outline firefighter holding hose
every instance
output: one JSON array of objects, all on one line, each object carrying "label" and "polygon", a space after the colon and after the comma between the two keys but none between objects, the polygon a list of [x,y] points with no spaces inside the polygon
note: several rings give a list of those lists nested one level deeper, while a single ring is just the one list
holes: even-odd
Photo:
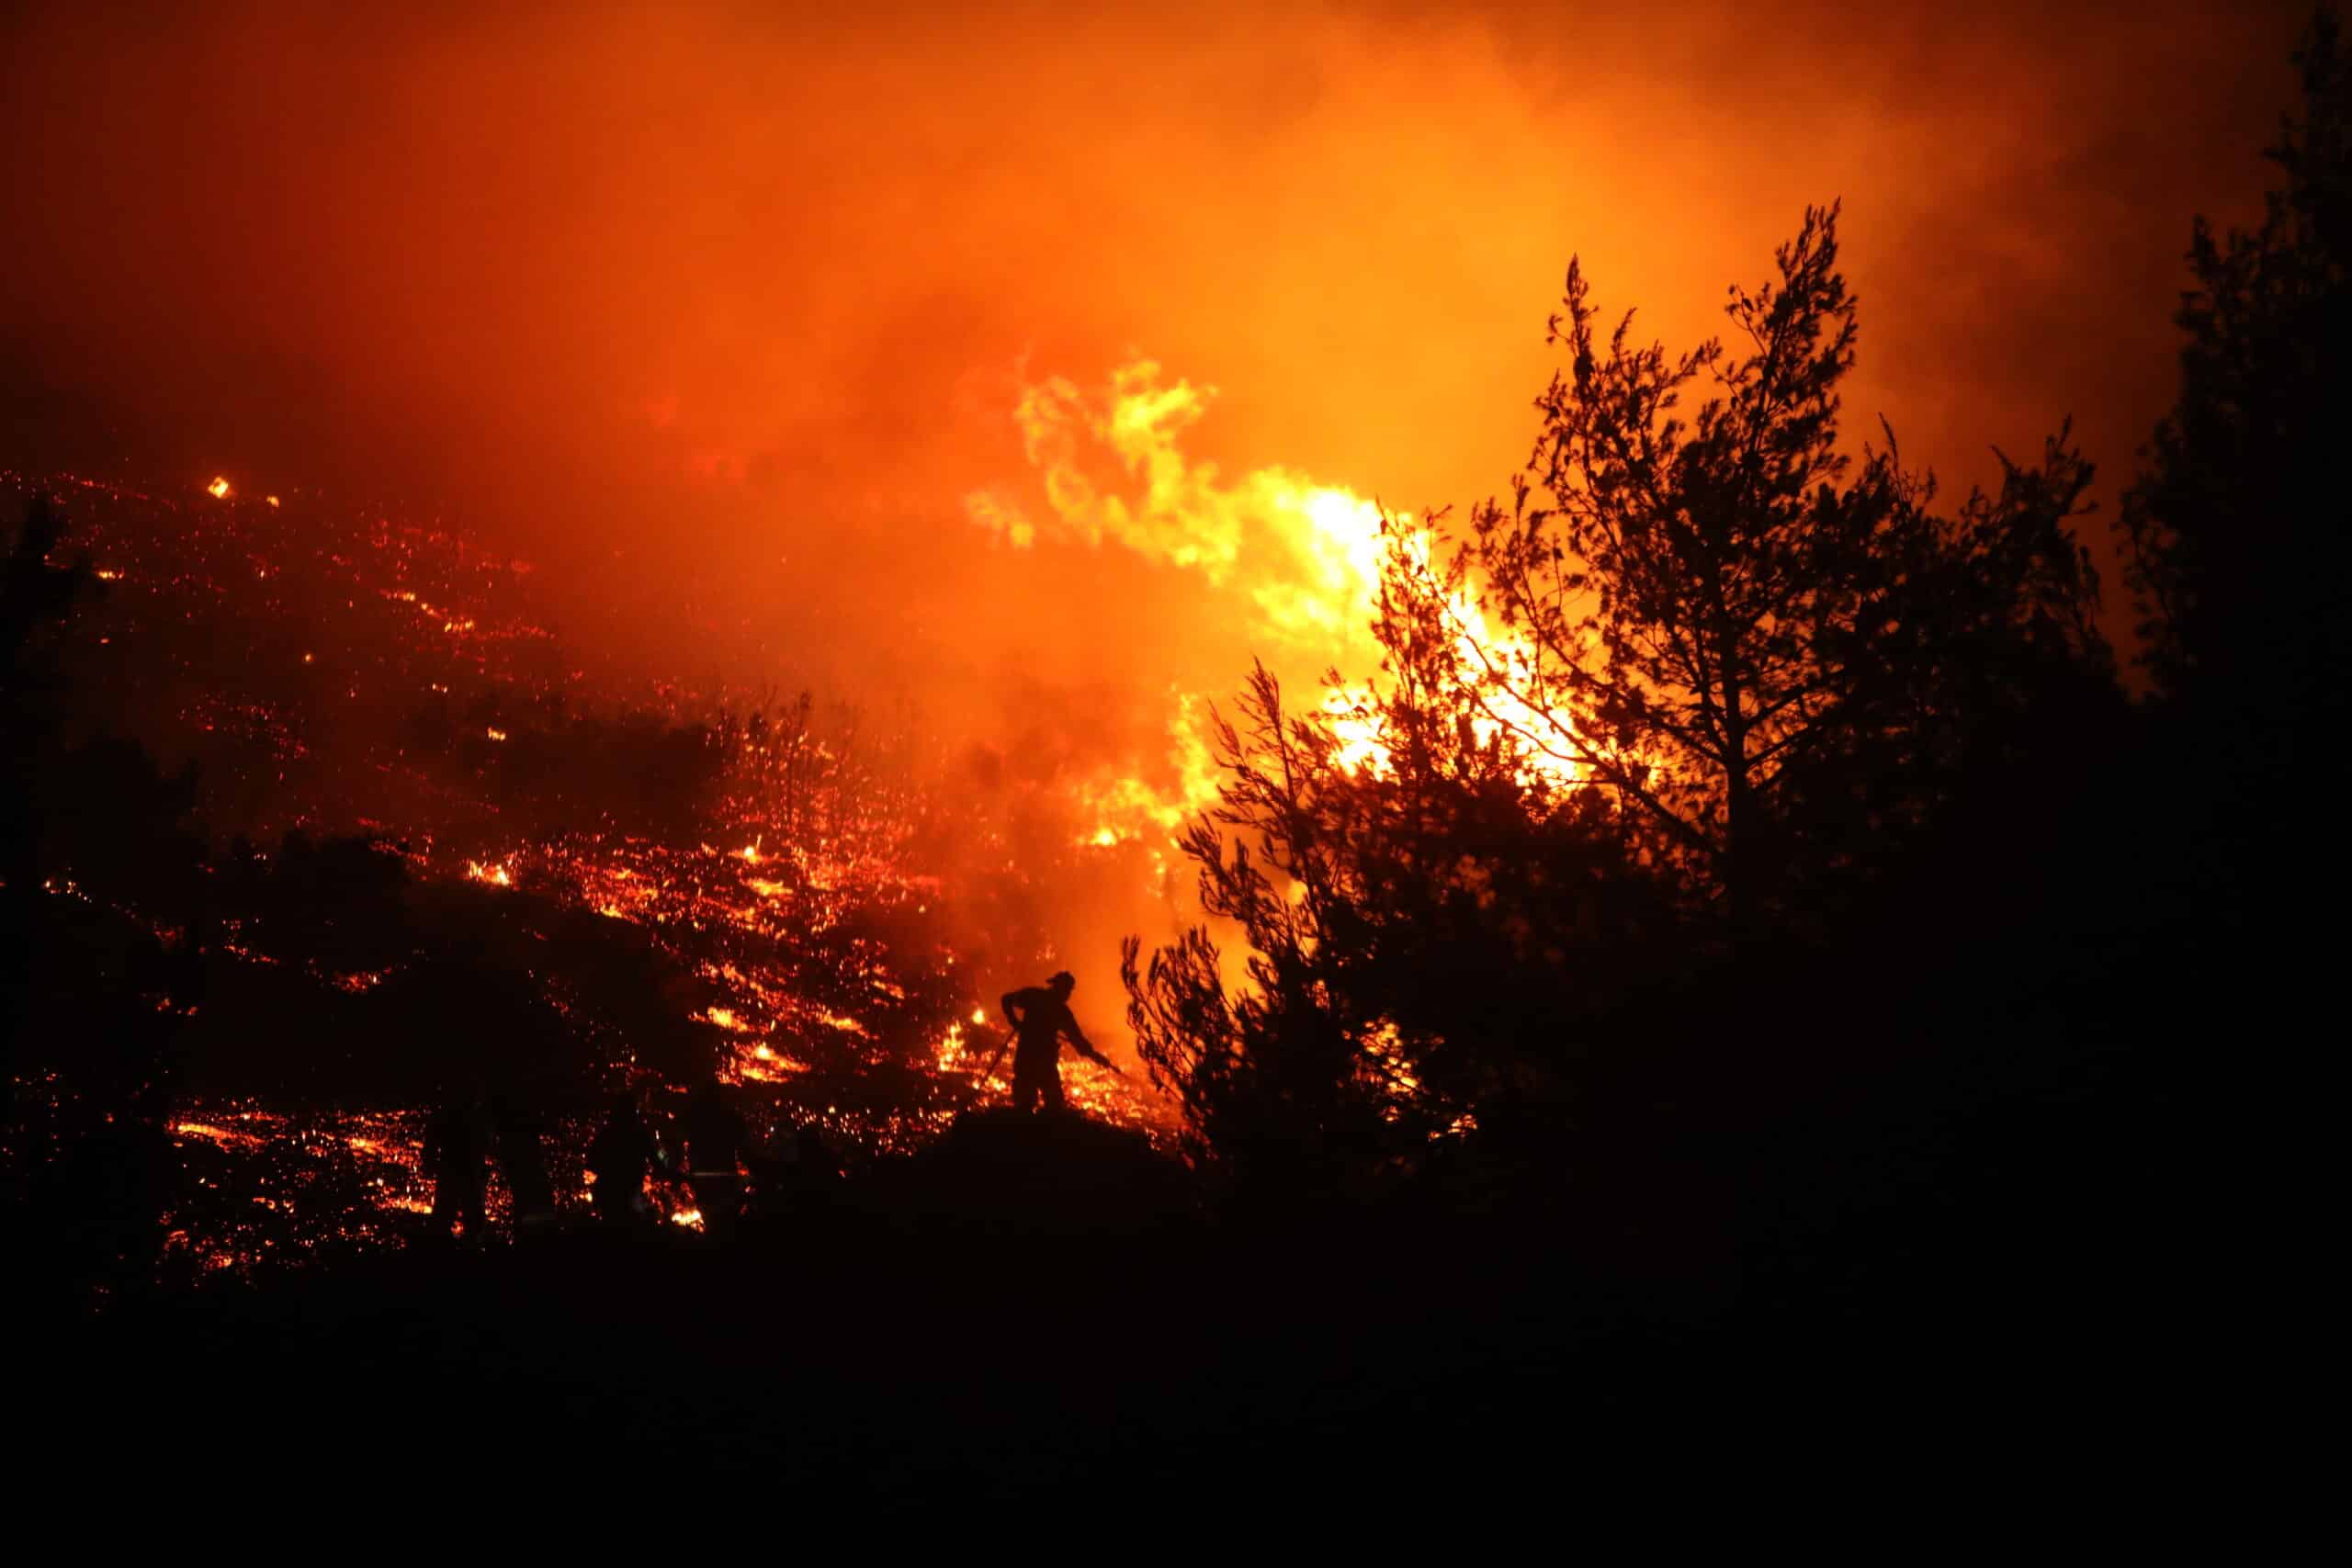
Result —
[{"label": "firefighter holding hose", "polygon": [[1058,1068],[1060,1040],[1066,1037],[1080,1055],[1116,1073],[1120,1070],[1091,1043],[1075,1020],[1068,1002],[1075,987],[1074,976],[1066,971],[1054,975],[1046,986],[1022,988],[1002,996],[1001,1007],[1015,1035],[1012,1107],[1024,1114],[1039,1108],[1060,1111],[1065,1103]]}]

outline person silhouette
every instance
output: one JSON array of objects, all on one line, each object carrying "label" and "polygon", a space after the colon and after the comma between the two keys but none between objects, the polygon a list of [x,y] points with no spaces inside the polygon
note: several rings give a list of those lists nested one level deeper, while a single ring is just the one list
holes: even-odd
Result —
[{"label": "person silhouette", "polygon": [[435,1112],[426,1132],[422,1165],[435,1184],[430,1223],[435,1237],[447,1237],[457,1225],[467,1242],[480,1244],[484,1227],[484,1192],[486,1175],[475,1107],[469,1097],[450,1099]]},{"label": "person silhouette", "polygon": [[544,1232],[556,1219],[554,1193],[545,1165],[538,1122],[503,1093],[493,1097],[490,1108],[498,1163],[513,1198],[514,1225],[517,1238]]},{"label": "person silhouette", "polygon": [[587,1151],[587,1168],[594,1179],[595,1207],[600,1220],[612,1224],[638,1224],[649,1212],[643,1190],[648,1165],[652,1154],[652,1138],[630,1094],[620,1093]]},{"label": "person silhouette", "polygon": [[707,1079],[695,1090],[685,1110],[680,1130],[684,1147],[684,1165],[689,1187],[707,1234],[719,1238],[732,1235],[741,1211],[743,1186],[740,1167],[749,1135],[743,1120],[727,1102],[718,1082]]},{"label": "person silhouette", "polygon": [[1016,1039],[1012,1091],[1013,1109],[1025,1114],[1041,1108],[1057,1111],[1066,1106],[1058,1070],[1059,1041],[1066,1036],[1080,1055],[1115,1072],[1119,1070],[1092,1046],[1072,1015],[1068,1003],[1076,985],[1074,976],[1065,970],[1053,976],[1045,987],[1018,989],[1001,998],[1001,1010],[1012,1026]]}]

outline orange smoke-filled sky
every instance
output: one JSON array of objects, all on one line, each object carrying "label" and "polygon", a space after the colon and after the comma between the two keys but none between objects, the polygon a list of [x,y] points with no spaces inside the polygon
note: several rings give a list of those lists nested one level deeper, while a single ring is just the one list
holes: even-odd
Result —
[{"label": "orange smoke-filled sky", "polygon": [[1671,344],[1716,330],[1725,285],[1759,278],[1807,202],[1843,197],[1849,267],[1865,311],[1856,420],[1887,415],[1911,456],[1961,483],[1987,475],[1992,443],[2024,455],[2066,413],[2112,480],[2173,388],[2172,309],[2192,213],[2248,214],[2266,172],[2256,157],[2290,98],[2295,5],[1997,5],[886,6],[811,21],[785,6],[212,6],[166,18],[138,8],[11,6],[0,62],[9,243],[0,249],[6,454],[400,495],[492,529],[578,596],[567,633],[679,672],[975,693],[1127,748],[1162,722],[1122,694],[1233,686],[1248,632],[1200,581],[1119,549],[1052,541],[1021,552],[967,515],[971,491],[1033,482],[1011,414],[1024,378],[1098,379],[1138,354],[1221,395],[1187,446],[1234,472],[1270,463],[1411,510],[1498,491],[1525,454],[1564,262],[1580,251],[1609,310],[1633,304]]}]

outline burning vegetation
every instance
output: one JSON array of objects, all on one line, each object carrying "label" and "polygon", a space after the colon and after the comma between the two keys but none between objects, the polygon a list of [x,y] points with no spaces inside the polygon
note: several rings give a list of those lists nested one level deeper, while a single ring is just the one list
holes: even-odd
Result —
[{"label": "burning vegetation", "polygon": [[[1095,934],[1068,918],[1073,885],[1159,900],[1159,945],[1124,926],[1127,1022],[1161,1099],[1116,1073],[1076,1067],[1073,1103],[1104,1120],[1177,1134],[1199,1167],[1243,1183],[1376,1190],[1453,1168],[1541,1165],[1601,1032],[1697,965],[1746,964],[1761,930],[1813,939],[1860,908],[1871,877],[1962,799],[1968,756],[2017,744],[2008,725],[2112,723],[2116,695],[2086,563],[2069,532],[2089,470],[2064,442],[1947,516],[1891,451],[1844,452],[1835,419],[1856,332],[1831,209],[1810,211],[1770,285],[1732,296],[1743,352],[1711,343],[1678,361],[1597,334],[1581,273],[1571,267],[1563,338],[1576,364],[1537,403],[1544,423],[1511,505],[1412,519],[1280,468],[1228,478],[1180,448],[1207,394],[1138,363],[1091,394],[1058,379],[1026,388],[1014,410],[1035,484],[971,493],[969,518],[1015,553],[1047,541],[1132,556],[1213,597],[1255,671],[1231,710],[1179,684],[1139,728],[1144,752],[1052,766],[959,793],[954,754],[918,716],[598,671],[553,628],[528,563],[482,550],[462,528],[306,498],[256,506],[216,479],[205,504],[64,477],[17,479],[39,506],[72,504],[69,531],[35,519],[39,570],[106,590],[70,626],[105,651],[90,705],[187,769],[169,786],[117,760],[163,840],[192,808],[214,836],[138,855],[69,829],[21,874],[152,930],[169,959],[153,990],[191,1066],[173,1128],[182,1156],[249,1163],[263,1214],[344,1205],[363,1241],[416,1198],[393,1128],[449,1094],[499,1092],[571,1110],[558,1157],[577,1162],[589,1105],[618,1087],[665,1100],[712,1080],[745,1096],[770,1139],[808,1128],[865,1155],[913,1148],[1004,1087],[986,1000]],[[279,1243],[198,1206],[175,1228],[194,1254],[250,1264]],[[1707,397],[1690,427],[1656,416],[1690,388]],[[1503,1021],[1464,1036],[1465,1004]]]},{"label": "burning vegetation", "polygon": [[[40,1047],[12,1076],[11,1167],[38,1171],[62,1148],[195,1179],[115,1186],[202,1273],[379,1240],[416,1207],[420,1108],[495,1090],[544,1118],[560,1194],[578,1200],[593,1107],[619,1089],[650,1103],[652,1145],[688,1086],[731,1087],[763,1141],[815,1136],[853,1160],[919,1147],[1006,1085],[989,998],[1125,938],[1125,1039],[1149,1079],[1073,1066],[1078,1108],[1176,1145],[1221,1193],[1557,1204],[1606,1231],[1596,1193],[1675,1190],[1661,1150],[1739,1146],[1877,1048],[1867,1028],[1818,1017],[1824,996],[1907,1023],[1917,1072],[1944,1071],[2018,1010],[2042,1007],[2055,1061],[2097,1035],[2062,1010],[2107,1005],[2068,953],[2171,951],[2197,894],[2144,883],[2132,831],[2092,812],[2185,742],[2230,656],[2199,633],[2198,479],[2177,429],[2124,513],[2154,676],[2179,707],[2135,707],[2098,615],[2098,580],[2079,533],[2092,471],[2063,423],[2035,460],[1945,505],[1931,475],[1839,426],[1860,333],[1832,207],[1809,209],[1764,283],[1729,292],[1729,333],[1673,355],[1602,319],[1577,262],[1549,337],[1569,361],[1536,399],[1536,440],[1506,500],[1411,516],[1281,466],[1232,474],[1183,450],[1211,394],[1137,361],[1091,389],[1057,378],[1022,386],[1010,416],[1031,472],[962,495],[970,536],[1005,560],[1051,549],[1156,583],[1182,678],[1102,685],[1128,708],[1113,740],[1082,743],[1033,686],[1001,682],[1007,734],[728,678],[648,674],[560,624],[539,572],[446,518],[216,477],[151,491],[85,475],[6,474],[30,509],[7,576],[10,734],[26,820],[0,883],[42,919],[20,964]],[[2268,257],[2291,282],[2342,275],[2284,203],[2267,231],[2196,257],[2214,295],[2259,296]],[[1728,1053],[1782,1025],[1804,1039],[1791,1071]],[[2066,897],[2063,869],[2090,861],[2128,899]],[[2333,649],[2289,639],[2274,660],[2293,687]],[[662,1217],[689,1229],[724,1213],[673,1192]]]},{"label": "burning vegetation", "polygon": [[[149,1005],[176,1021],[172,1138],[195,1184],[169,1226],[179,1253],[243,1266],[379,1239],[417,1204],[415,1122],[440,1094],[503,1084],[558,1106],[586,1106],[623,1085],[662,1100],[706,1077],[739,1087],[767,1136],[814,1126],[852,1159],[919,1146],[962,1109],[1006,1089],[984,998],[1054,955],[1025,852],[1040,829],[944,810],[918,729],[879,728],[845,704],[599,679],[550,631],[526,562],[482,552],[462,530],[300,495],[249,502],[223,478],[179,497],[83,477],[6,475],[14,495],[68,522],[35,521],[18,569],[69,585],[63,600],[78,688],[62,736],[81,764],[70,811],[17,876],[156,947]],[[1096,812],[1091,782],[1031,808],[1065,821],[1048,873],[1080,861],[1122,865],[1134,831]],[[1126,1080],[1079,1066],[1072,1100],[1105,1120],[1159,1129],[1166,1113]],[[552,1141],[576,1171],[585,1122],[561,1122]],[[71,1096],[67,1077],[38,1070],[18,1093]],[[148,765],[102,733],[134,736],[175,772]],[[40,1158],[33,1130],[11,1156]]]},{"label": "burning vegetation", "polygon": [[[43,310],[0,434],[0,510],[24,518],[0,558],[0,1246],[35,1306],[26,1402],[58,1467],[198,1488],[175,1521],[241,1498],[380,1509],[388,1475],[562,1500],[584,1470],[696,1476],[701,1503],[808,1495],[808,1517],[899,1518],[970,1488],[985,1508],[1246,1501],[1256,1521],[1335,1497],[1339,1522],[1550,1500],[1628,1455],[1687,1500],[1792,1455],[1789,1497],[2007,1469],[2092,1498],[2198,1458],[2175,1369],[2253,1293],[2230,1262],[2252,1216],[2319,1185],[2211,1155],[2232,1046],[2289,1056],[2333,928],[2307,913],[2331,835],[2301,804],[2346,684],[2337,367],[2352,359],[2352,57],[2323,12],[2256,231],[2193,230],[2177,405],[2143,448],[2164,289],[2135,284],[2124,213],[2199,125],[2178,93],[2147,141],[2152,39],[2211,77],[2218,27],[2026,28],[2064,73],[2018,71],[1891,12],[1881,60],[1843,10],[1661,31],[1650,15],[1472,24],[1320,17],[1296,54],[1266,6],[1162,51],[1128,28],[945,12],[804,33],[766,12],[467,22],[380,8],[322,28],[267,6],[195,41],[61,28],[71,59],[21,51],[24,241],[0,255]],[[1522,383],[1486,311],[1554,250],[1558,222],[1591,227]],[[1869,382],[1837,205],[1792,198],[1845,169],[1872,243],[1870,358],[1930,384]],[[1398,512],[1371,496],[1491,469],[1490,434],[1532,437],[1492,499]],[[1942,489],[1916,457],[1957,440],[2050,433]],[[1707,270],[1767,207],[1794,226],[1727,294]],[[1110,344],[1138,330],[1242,390],[1229,433],[1210,387]],[[2114,530],[2094,531],[2090,457],[2137,451]],[[322,1388],[390,1391],[325,1423]],[[1645,106],[1611,83],[1675,75]]]}]

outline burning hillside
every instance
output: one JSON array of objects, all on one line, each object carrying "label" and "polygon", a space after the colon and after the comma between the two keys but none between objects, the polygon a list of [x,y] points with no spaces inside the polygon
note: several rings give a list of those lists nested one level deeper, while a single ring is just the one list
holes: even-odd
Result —
[{"label": "burning hillside", "polygon": [[[1091,391],[1058,378],[1026,387],[1012,411],[1032,473],[967,495],[968,518],[1000,553],[1078,552],[1159,575],[1196,607],[1174,679],[1105,739],[1034,725],[989,744],[907,704],[887,716],[839,699],[783,695],[764,667],[734,680],[663,678],[564,632],[543,575],[457,522],[247,485],[226,475],[170,493],[68,476],[11,476],[68,519],[51,560],[86,560],[105,592],[78,629],[97,651],[92,715],[196,771],[198,815],[212,840],[196,884],[165,894],[130,879],[113,891],[203,971],[202,1002],[189,1010],[190,1126],[274,1125],[288,1105],[359,1104],[360,1132],[325,1122],[293,1183],[315,1185],[369,1127],[455,1089],[504,1085],[574,1108],[621,1083],[663,1095],[711,1076],[747,1093],[772,1131],[814,1125],[852,1149],[905,1148],[1004,1085],[991,998],[1065,964],[1103,981],[1118,938],[1196,917],[1173,835],[1215,801],[1214,702],[1253,660],[1325,703],[1354,768],[1384,755],[1363,706],[1386,566],[1431,563],[1413,520],[1283,468],[1227,474],[1182,449],[1215,394],[1137,362]],[[1134,1080],[1076,1066],[1072,1100],[1106,1121],[1160,1127],[1168,1111]],[[1463,659],[1508,654],[1458,584],[1449,598]],[[1095,984],[1077,1002],[1107,1044],[1124,1041],[1112,987]],[[214,1160],[287,1151],[243,1135],[208,1141]]]},{"label": "burning hillside", "polygon": [[[880,725],[839,702],[604,678],[574,660],[533,595],[530,563],[486,553],[460,528],[213,481],[171,494],[70,476],[7,476],[13,491],[53,503],[67,523],[51,563],[85,562],[96,591],[71,628],[88,677],[81,730],[129,734],[195,779],[196,817],[211,840],[188,865],[151,864],[97,833],[45,885],[56,903],[130,917],[199,975],[181,1004],[188,1100],[175,1119],[182,1146],[244,1171],[204,1179],[277,1212],[266,1190],[300,1188],[308,1228],[254,1238],[254,1214],[196,1231],[196,1252],[243,1261],[316,1244],[318,1192],[357,1205],[334,1234],[363,1238],[413,1200],[407,1184],[361,1173],[437,1092],[497,1084],[572,1106],[624,1082],[660,1097],[706,1076],[741,1087],[772,1135],[811,1125],[852,1155],[910,1146],[1005,1083],[989,998],[1058,960],[1046,878],[1086,869],[1130,886],[1141,849],[1091,814],[1093,782],[1023,795],[1022,814],[990,817],[936,787],[937,761],[912,724]],[[1078,1065],[1071,1098],[1106,1120],[1153,1125],[1160,1112],[1134,1083]]]}]

